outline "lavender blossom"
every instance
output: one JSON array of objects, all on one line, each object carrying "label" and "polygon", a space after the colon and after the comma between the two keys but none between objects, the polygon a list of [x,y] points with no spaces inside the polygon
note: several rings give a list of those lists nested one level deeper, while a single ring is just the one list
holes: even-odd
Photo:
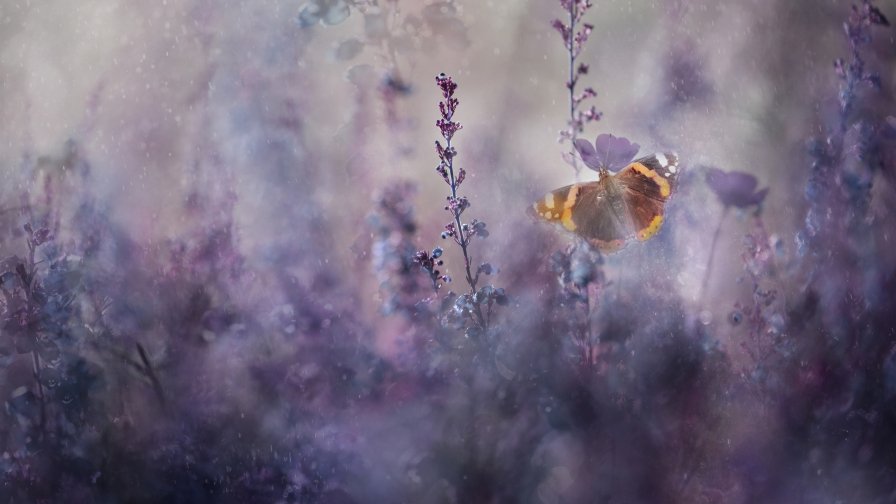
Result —
[{"label": "lavender blossom", "polygon": [[834,61],[835,72],[842,82],[839,96],[840,106],[840,133],[844,132],[855,102],[859,86],[863,84],[877,89],[881,87],[880,76],[875,73],[866,70],[861,48],[871,43],[872,38],[871,27],[876,26],[890,27],[890,23],[881,11],[868,0],[863,0],[861,6],[852,5],[850,14],[843,26],[850,50],[850,62],[839,58]]},{"label": "lavender blossom", "polygon": [[[453,119],[460,101],[453,95],[458,87],[451,77],[441,72],[436,78],[436,83],[442,94],[443,100],[439,102],[440,117],[436,122],[445,143],[435,142],[436,152],[439,158],[436,170],[450,189],[450,193],[446,198],[445,210],[451,214],[453,221],[446,224],[440,236],[444,239],[451,238],[460,249],[463,255],[465,276],[470,292],[459,296],[455,306],[463,317],[469,319],[481,332],[489,327],[493,303],[503,304],[506,297],[503,291],[488,285],[478,290],[477,286],[481,275],[490,275],[493,268],[488,264],[483,264],[474,270],[470,249],[471,242],[476,238],[484,238],[489,236],[486,223],[476,218],[467,223],[462,221],[462,215],[471,205],[467,197],[458,195],[458,189],[466,179],[466,172],[464,168],[454,168],[457,151],[452,142],[456,133],[462,129],[462,125]],[[430,252],[423,250],[417,252],[415,259],[428,274],[434,289],[438,289],[439,281],[447,282],[450,278],[435,268],[442,264],[441,255],[443,249],[437,248]]]},{"label": "lavender blossom", "polygon": [[607,170],[611,172],[616,172],[627,166],[638,153],[640,146],[623,137],[616,137],[611,134],[601,134],[596,139],[593,145],[585,139],[576,139],[574,145],[587,167],[595,171]]}]

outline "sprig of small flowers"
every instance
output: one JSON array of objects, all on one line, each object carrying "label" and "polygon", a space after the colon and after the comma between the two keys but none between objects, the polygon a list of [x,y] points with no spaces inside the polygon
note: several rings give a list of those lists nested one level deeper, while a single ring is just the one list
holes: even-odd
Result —
[{"label": "sprig of small flowers", "polygon": [[604,262],[601,254],[584,241],[578,240],[564,250],[555,252],[550,259],[550,267],[557,277],[560,289],[556,302],[560,316],[558,322],[569,333],[575,354],[574,357],[584,370],[590,369],[595,362],[599,352],[599,339],[592,330],[592,315],[599,292],[606,282],[602,267]]},{"label": "sprig of small flowers", "polygon": [[570,150],[563,154],[563,159],[574,168],[577,178],[580,170],[573,146],[577,137],[583,133],[585,124],[591,122],[599,120],[602,115],[593,104],[585,110],[579,110],[580,105],[587,100],[597,96],[596,91],[591,87],[587,87],[580,93],[575,92],[580,78],[588,73],[589,69],[588,65],[577,60],[594,27],[588,23],[582,23],[583,16],[594,5],[588,0],[559,0],[560,5],[568,13],[568,24],[558,19],[554,19],[551,24],[560,34],[568,54],[568,79],[566,83],[569,99],[569,117],[566,128],[560,131],[559,142],[570,141]]},{"label": "sprig of small flowers", "polygon": [[780,382],[774,374],[784,366],[781,361],[790,357],[794,341],[786,336],[786,318],[780,307],[778,290],[772,286],[766,287],[769,282],[774,282],[778,269],[777,259],[783,254],[782,241],[775,235],[770,236],[765,227],[761,214],[757,212],[754,217],[754,228],[744,239],[745,250],[742,255],[745,272],[750,281],[751,289],[751,298],[748,304],[737,303],[727,319],[734,326],[747,322],[748,338],[740,342],[741,346],[749,357],[752,365],[743,375],[750,385],[756,389],[759,397],[767,397],[771,387]]},{"label": "sprig of small flowers", "polygon": [[845,132],[849,115],[853,108],[857,90],[859,85],[866,84],[880,90],[881,84],[880,75],[866,70],[861,48],[871,43],[873,26],[890,26],[889,22],[882,12],[868,0],[863,0],[862,6],[852,5],[851,12],[844,25],[844,30],[850,50],[851,61],[847,62],[838,57],[834,62],[835,71],[842,82],[839,96],[841,117],[840,128],[841,133]]},{"label": "sprig of small flowers", "polygon": [[444,250],[440,247],[435,247],[431,252],[424,250],[420,250],[416,252],[413,258],[414,262],[418,263],[423,270],[427,273],[434,291],[438,292],[441,283],[447,283],[451,281],[451,277],[443,273],[437,268],[443,266],[444,262],[441,258]]},{"label": "sprig of small flowers", "polygon": [[[862,221],[865,210],[862,205],[870,196],[870,182],[854,174],[843,173],[846,163],[845,154],[853,152],[860,153],[861,149],[849,145],[848,132],[855,122],[850,119],[859,97],[860,88],[863,84],[880,90],[881,82],[879,75],[867,69],[863,55],[863,48],[871,43],[874,27],[889,27],[890,23],[881,11],[869,0],[864,0],[860,5],[852,4],[850,13],[844,23],[844,33],[850,52],[848,62],[842,58],[836,59],[833,64],[835,72],[841,81],[839,93],[839,115],[836,125],[830,125],[827,136],[811,138],[808,146],[812,162],[810,178],[806,188],[806,196],[811,204],[806,219],[806,230],[810,238],[820,234],[824,234],[824,230],[834,230],[839,226],[830,220],[848,213],[857,214],[849,220],[856,222]],[[842,192],[849,198],[846,209],[830,209],[827,200],[835,201]],[[847,190],[839,191],[832,187],[838,185]],[[859,203],[851,208],[849,202]]]},{"label": "sprig of small flowers", "polygon": [[[455,301],[455,310],[462,319],[469,318],[479,330],[488,329],[492,304],[506,304],[506,296],[503,290],[488,286],[477,288],[481,275],[491,275],[494,267],[487,263],[483,263],[474,270],[469,247],[474,239],[488,237],[487,223],[474,218],[468,223],[463,222],[462,215],[471,205],[467,196],[458,196],[458,189],[466,179],[466,169],[455,166],[457,151],[452,142],[455,134],[463,128],[461,124],[453,119],[460,101],[454,95],[458,86],[451,77],[441,73],[436,78],[436,83],[442,94],[443,99],[439,103],[440,118],[436,122],[445,144],[436,140],[435,146],[439,161],[436,170],[450,188],[450,193],[446,198],[445,210],[451,214],[452,221],[445,225],[441,239],[451,239],[460,249],[464,259],[465,278],[469,287],[469,292],[458,296]],[[434,290],[438,290],[443,284],[451,281],[450,277],[437,268],[444,265],[442,258],[443,248],[437,247],[430,251],[422,250],[417,252],[414,259],[428,275]]]}]

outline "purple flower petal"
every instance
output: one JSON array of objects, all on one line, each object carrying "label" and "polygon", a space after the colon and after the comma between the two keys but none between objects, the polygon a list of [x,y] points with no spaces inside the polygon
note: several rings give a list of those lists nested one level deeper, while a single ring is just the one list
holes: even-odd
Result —
[{"label": "purple flower petal", "polygon": [[637,154],[640,148],[639,144],[633,143],[623,137],[616,137],[610,134],[602,134],[597,137],[594,145],[597,156],[600,160],[603,167],[612,172],[618,171],[628,165]]},{"label": "purple flower petal", "polygon": [[594,145],[583,139],[576,139],[574,145],[586,165],[593,170],[597,171],[604,169],[616,172],[627,166],[638,153],[640,146],[622,137],[616,137],[610,134],[602,134],[597,137]]},{"label": "purple flower petal", "polygon": [[595,149],[589,141],[580,138],[575,140],[574,145],[585,164],[591,169],[597,171],[602,167],[601,160],[597,155]]},{"label": "purple flower petal", "polygon": [[756,192],[758,181],[756,177],[748,173],[735,171],[726,172],[717,168],[709,167],[706,173],[706,181],[711,190],[715,193],[723,205],[743,208],[761,204],[768,192],[768,188]]}]

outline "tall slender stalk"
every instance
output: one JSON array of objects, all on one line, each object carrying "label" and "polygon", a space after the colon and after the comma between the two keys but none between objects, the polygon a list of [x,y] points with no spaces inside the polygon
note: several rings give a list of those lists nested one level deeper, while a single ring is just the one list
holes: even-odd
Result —
[{"label": "tall slender stalk", "polygon": [[437,140],[436,147],[440,160],[437,170],[451,189],[446,208],[452,215],[453,222],[449,223],[442,234],[443,238],[451,237],[460,248],[464,259],[464,271],[469,290],[469,295],[474,299],[472,312],[476,322],[481,329],[486,330],[489,322],[483,314],[480,303],[475,301],[478,292],[477,286],[481,269],[473,270],[469,245],[475,236],[488,236],[485,223],[474,219],[469,223],[462,223],[461,216],[470,205],[469,200],[463,196],[458,196],[458,188],[465,181],[466,173],[463,168],[455,169],[454,160],[457,153],[452,141],[454,134],[462,128],[461,123],[452,120],[459,102],[454,96],[457,85],[452,79],[444,74],[440,74],[435,80],[442,92],[444,100],[439,102],[441,117],[436,123],[445,142],[444,148]]},{"label": "tall slender stalk", "polygon": [[713,237],[711,244],[710,252],[701,288],[699,300],[701,307],[704,302],[707,290],[715,255],[717,244],[724,221],[730,208],[729,206],[725,206],[722,211],[715,231]]},{"label": "tall slender stalk", "polygon": [[[582,129],[581,124],[577,124],[576,112],[577,104],[575,98],[575,89],[578,80],[575,73],[576,63],[576,55],[573,43],[567,43],[568,57],[568,80],[567,84],[569,101],[569,119],[568,123],[570,130],[570,138],[572,165],[575,172],[576,179],[579,179],[581,169],[578,164],[577,158],[574,151],[574,143],[578,135]],[[577,18],[578,8],[577,2],[571,2],[569,9],[569,25],[571,33],[575,31]]]},{"label": "tall slender stalk", "polygon": [[568,15],[566,23],[556,19],[552,22],[552,26],[561,34],[567,52],[568,70],[566,85],[568,93],[568,108],[569,116],[566,129],[560,131],[560,142],[569,141],[571,149],[563,155],[566,162],[572,166],[578,181],[581,169],[578,162],[574,145],[575,141],[584,130],[584,123],[598,120],[601,115],[593,106],[585,111],[578,110],[581,103],[587,99],[595,97],[597,93],[590,87],[586,88],[580,95],[576,93],[579,78],[588,72],[588,65],[579,63],[578,58],[593,29],[592,25],[582,22],[585,12],[592,7],[590,0],[560,0],[560,4],[566,11]]}]

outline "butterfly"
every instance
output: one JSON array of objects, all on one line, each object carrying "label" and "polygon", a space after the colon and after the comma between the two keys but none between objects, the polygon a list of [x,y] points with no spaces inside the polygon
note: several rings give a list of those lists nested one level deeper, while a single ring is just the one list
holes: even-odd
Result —
[{"label": "butterfly", "polygon": [[657,153],[633,161],[616,174],[611,174],[605,166],[600,166],[598,170],[600,176],[597,181],[572,184],[550,192],[531,206],[530,213],[540,219],[559,224],[565,229],[583,238],[600,251],[605,253],[619,250],[635,239],[644,241],[655,235],[663,224],[666,203],[675,190],[677,177],[680,171],[678,155],[671,153]]}]

